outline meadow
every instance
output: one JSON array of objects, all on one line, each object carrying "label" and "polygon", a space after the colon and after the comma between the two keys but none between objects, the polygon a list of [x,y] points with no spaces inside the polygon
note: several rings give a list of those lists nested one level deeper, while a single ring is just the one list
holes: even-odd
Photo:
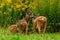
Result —
[{"label": "meadow", "polygon": [[[47,30],[49,32],[53,32],[58,31],[59,33],[60,29],[60,26],[59,28],[60,24],[60,0],[0,0],[0,27],[6,28],[13,24],[14,24],[19,20],[23,19],[24,18],[26,14],[25,9],[29,7],[31,11],[34,15],[35,16],[39,16],[37,15],[41,16],[45,16],[47,19],[47,27],[48,25]],[[33,26],[32,25],[32,23],[30,21],[29,26]],[[31,28],[32,27],[30,27],[30,28]]]},{"label": "meadow", "polygon": [[[60,40],[60,32],[59,34],[60,30],[60,0],[0,0],[0,40]],[[14,24],[19,20],[24,18],[26,14],[25,13],[25,8],[26,8],[29,7],[32,12],[34,15],[34,16],[38,16],[38,14],[42,16],[45,16],[47,19],[47,24],[46,33],[42,34],[44,33],[39,34],[35,33],[31,33],[27,35],[28,34],[21,34],[17,33],[13,34],[8,31],[8,27],[13,24]],[[30,32],[32,28],[33,30],[32,26],[33,28],[32,23],[33,22],[29,22],[29,28]],[[56,34],[56,32],[57,32],[57,33]]]},{"label": "meadow", "polygon": [[58,33],[43,33],[45,34],[41,33],[39,34],[37,33],[24,34],[14,33],[10,33],[7,29],[0,29],[0,40],[60,40],[60,34]]},{"label": "meadow", "polygon": [[14,34],[0,34],[0,40],[60,40],[60,35],[58,34],[51,33],[48,33],[44,34],[32,34],[26,35]]}]

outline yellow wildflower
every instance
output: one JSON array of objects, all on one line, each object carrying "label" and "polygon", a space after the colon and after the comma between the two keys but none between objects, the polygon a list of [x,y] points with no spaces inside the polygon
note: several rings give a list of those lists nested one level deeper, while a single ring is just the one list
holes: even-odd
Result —
[{"label": "yellow wildflower", "polygon": [[25,4],[23,3],[21,4],[22,8],[25,8]]},{"label": "yellow wildflower", "polygon": [[16,8],[20,8],[22,6],[18,4],[17,3]]},{"label": "yellow wildflower", "polygon": [[26,8],[29,6],[25,5],[25,9]]},{"label": "yellow wildflower", "polygon": [[22,8],[23,12],[25,9],[26,8]]},{"label": "yellow wildflower", "polygon": [[11,0],[7,0],[8,3],[11,3],[13,1]]},{"label": "yellow wildflower", "polygon": [[25,1],[25,5],[26,4],[30,1]]},{"label": "yellow wildflower", "polygon": [[30,5],[27,7],[31,8],[32,6],[32,4],[28,4]]},{"label": "yellow wildflower", "polygon": [[0,3],[0,8],[4,6],[5,4],[4,3]]}]

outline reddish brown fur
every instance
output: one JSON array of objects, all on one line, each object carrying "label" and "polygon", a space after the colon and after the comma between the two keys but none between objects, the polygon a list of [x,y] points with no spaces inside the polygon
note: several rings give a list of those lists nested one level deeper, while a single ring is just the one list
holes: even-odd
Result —
[{"label": "reddish brown fur", "polygon": [[38,33],[40,33],[43,26],[44,30],[43,32],[45,33],[46,29],[47,18],[43,16],[38,16],[40,17],[36,17],[33,21],[34,30],[35,32],[37,28],[38,29]]},{"label": "reddish brown fur", "polygon": [[14,33],[17,32],[18,32],[17,27],[17,25],[12,25],[8,27],[9,31]]},{"label": "reddish brown fur", "polygon": [[32,14],[28,8],[26,8],[25,12],[26,10],[26,17],[21,20],[20,19],[17,23],[18,28],[20,29],[19,32],[22,33],[25,31],[27,34],[28,30],[28,22],[31,18],[32,15],[30,14]]},{"label": "reddish brown fur", "polygon": [[26,15],[31,16],[33,18],[33,22],[34,30],[35,32],[37,28],[38,30],[39,34],[42,28],[43,27],[44,27],[44,31],[45,33],[46,29],[47,18],[43,16],[38,16],[34,18],[32,13],[29,9],[28,7],[26,10]]},{"label": "reddish brown fur", "polygon": [[18,29],[19,27],[19,32],[22,33],[26,32],[27,34],[28,30],[28,25],[26,20],[24,19],[20,20],[17,22]]}]

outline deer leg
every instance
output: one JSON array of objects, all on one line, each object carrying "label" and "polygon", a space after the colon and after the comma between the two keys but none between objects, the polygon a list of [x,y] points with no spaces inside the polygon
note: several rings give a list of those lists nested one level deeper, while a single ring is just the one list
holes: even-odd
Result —
[{"label": "deer leg", "polygon": [[38,33],[42,32],[41,31],[41,26],[39,22],[37,23]]},{"label": "deer leg", "polygon": [[38,29],[38,33],[42,32],[41,31],[41,27],[40,26],[36,29]]},{"label": "deer leg", "polygon": [[22,30],[19,29],[18,32],[22,34]]},{"label": "deer leg", "polygon": [[18,28],[19,33],[21,33],[22,35],[23,31],[23,30],[21,26]]},{"label": "deer leg", "polygon": [[47,32],[46,31],[46,23],[44,23],[43,27],[44,25],[44,29],[43,33]]},{"label": "deer leg", "polygon": [[26,27],[26,35],[28,32],[28,24]]}]

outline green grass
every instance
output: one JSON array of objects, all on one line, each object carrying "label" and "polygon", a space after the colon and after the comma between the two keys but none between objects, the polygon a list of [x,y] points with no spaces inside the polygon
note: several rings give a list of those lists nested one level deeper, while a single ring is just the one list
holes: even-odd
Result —
[{"label": "green grass", "polygon": [[22,34],[0,34],[0,40],[60,40],[60,35],[52,34],[32,34],[26,35],[27,34],[22,35],[24,34],[20,35]]},{"label": "green grass", "polygon": [[56,33],[50,33],[40,34],[34,33],[30,34],[26,35],[28,34],[14,34],[10,33],[6,30],[2,30],[4,29],[0,30],[0,40],[60,40],[60,34]]}]

